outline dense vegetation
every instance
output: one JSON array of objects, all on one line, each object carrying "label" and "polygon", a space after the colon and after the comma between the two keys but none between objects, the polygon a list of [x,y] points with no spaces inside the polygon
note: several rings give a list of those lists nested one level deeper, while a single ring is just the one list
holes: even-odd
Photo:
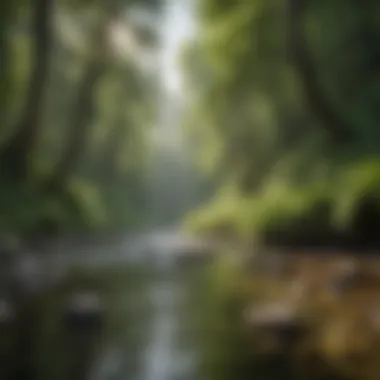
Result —
[{"label": "dense vegetation", "polygon": [[156,53],[159,40],[157,27],[163,3],[155,0],[134,1],[102,0],[87,1],[54,0],[39,0],[34,2],[12,1],[3,6],[0,25],[0,52],[2,61],[0,67],[1,150],[0,233],[13,233],[25,236],[63,232],[67,233],[124,228],[139,225],[147,217],[144,196],[144,174],[149,143],[149,126],[156,121],[156,95],[160,85],[155,71],[143,64]]},{"label": "dense vegetation", "polygon": [[376,2],[343,1],[259,0],[248,2],[233,0],[205,0],[198,3],[199,15],[198,34],[187,46],[182,56],[190,103],[185,120],[187,130],[192,141],[199,149],[200,163],[218,185],[219,191],[214,200],[189,217],[188,223],[191,228],[250,240],[254,237],[265,243],[284,245],[373,245],[379,242],[374,226],[380,222],[380,184],[379,129],[380,73],[379,68],[380,46],[380,5]]}]

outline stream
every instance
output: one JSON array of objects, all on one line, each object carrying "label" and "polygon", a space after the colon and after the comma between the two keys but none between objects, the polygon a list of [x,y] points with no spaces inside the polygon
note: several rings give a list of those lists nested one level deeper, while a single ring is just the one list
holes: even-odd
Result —
[{"label": "stream", "polygon": [[[61,379],[116,380],[189,380],[205,378],[201,373],[202,352],[200,338],[202,334],[201,309],[197,300],[204,290],[203,285],[205,266],[178,266],[175,257],[181,246],[181,239],[175,236],[157,234],[151,237],[143,236],[132,242],[130,241],[113,246],[94,249],[73,251],[65,256],[63,251],[55,254],[49,264],[53,270],[66,266],[66,271],[78,273],[77,278],[86,277],[92,280],[80,281],[70,287],[72,292],[98,288],[97,279],[105,285],[104,289],[99,291],[105,310],[105,326],[102,331],[90,333],[80,330],[66,330],[57,324],[56,328],[42,334],[38,362],[39,374],[37,380]],[[53,310],[61,308],[62,301],[55,301],[54,305],[47,308],[44,325],[53,324],[52,320],[59,314]]]}]

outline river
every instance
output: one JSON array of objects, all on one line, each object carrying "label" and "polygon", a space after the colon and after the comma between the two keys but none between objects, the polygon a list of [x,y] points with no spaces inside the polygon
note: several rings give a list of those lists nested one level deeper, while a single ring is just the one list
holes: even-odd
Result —
[{"label": "river", "polygon": [[[61,268],[65,264],[69,273],[74,273],[72,284],[62,293],[54,297],[55,301],[45,306],[37,358],[38,380],[62,379],[115,380],[189,380],[215,378],[203,376],[204,351],[202,347],[206,328],[202,321],[204,317],[204,306],[199,304],[199,296],[207,291],[204,286],[206,267],[202,265],[189,267],[176,265],[175,256],[180,246],[180,239],[171,235],[144,236],[132,241],[122,242],[114,246],[73,250],[65,256],[63,251],[56,253],[50,265]],[[70,294],[84,291],[99,295],[104,307],[104,325],[100,331],[86,332],[65,327],[59,324],[58,312]]]}]

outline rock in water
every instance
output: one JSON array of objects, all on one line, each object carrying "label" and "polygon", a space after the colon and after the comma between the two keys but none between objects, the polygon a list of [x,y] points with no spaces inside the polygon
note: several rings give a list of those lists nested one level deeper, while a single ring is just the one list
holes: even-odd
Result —
[{"label": "rock in water", "polygon": [[11,323],[14,318],[14,311],[11,303],[4,299],[0,299],[0,327],[3,326],[8,326],[10,322]]},{"label": "rock in water", "polygon": [[13,265],[13,277],[17,287],[23,294],[36,294],[41,292],[45,288],[46,282],[46,275],[44,267],[40,258],[33,254],[24,252],[19,254],[15,261]]},{"label": "rock in water", "polygon": [[259,332],[275,337],[283,349],[287,349],[293,347],[305,336],[307,330],[305,322],[299,315],[298,311],[294,306],[281,303],[275,303],[254,307],[246,312],[245,317],[246,323]]},{"label": "rock in water", "polygon": [[69,329],[76,330],[81,330],[85,331],[90,330],[96,330],[101,329],[104,323],[104,318],[105,308],[99,296],[90,292],[76,293],[70,298],[64,313],[64,323]]}]

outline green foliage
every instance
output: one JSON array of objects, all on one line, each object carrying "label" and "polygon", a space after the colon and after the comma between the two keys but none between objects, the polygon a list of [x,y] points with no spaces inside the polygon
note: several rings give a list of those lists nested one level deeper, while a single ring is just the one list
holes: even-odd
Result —
[{"label": "green foliage", "polygon": [[[159,43],[156,25],[163,1],[150,0],[127,2],[58,0],[53,15],[45,14],[44,18],[53,17],[46,22],[53,24],[52,46],[46,46],[50,54],[49,70],[41,73],[35,84],[32,79],[33,66],[40,52],[34,50],[39,37],[30,26],[34,5],[18,1],[3,7],[0,26],[0,50],[2,57],[2,64],[0,68],[0,108],[2,116],[0,141],[3,149],[9,145],[12,137],[16,135],[19,127],[15,122],[22,120],[25,113],[24,101],[30,84],[38,86],[47,77],[46,96],[42,98],[41,117],[29,132],[36,132],[37,145],[28,157],[31,164],[24,181],[15,181],[11,175],[18,163],[11,161],[2,163],[0,174],[0,232],[5,231],[26,236],[40,233],[44,234],[133,227],[140,223],[144,223],[147,216],[144,202],[146,162],[149,150],[148,127],[157,118],[156,105],[157,77],[139,66],[133,52],[124,47],[115,48],[106,42],[106,54],[100,58],[104,75],[83,80],[88,72],[89,55],[98,50],[98,40],[94,41],[94,26],[107,6],[114,8],[111,12],[123,29],[131,31],[137,50],[152,49]],[[68,144],[76,144],[80,151],[71,171],[58,188],[46,184],[56,171],[58,163],[64,151],[73,151]],[[75,116],[83,108],[86,114],[77,129],[83,128],[84,133],[75,141],[66,144],[68,132]],[[101,31],[103,37],[110,32],[107,27]],[[127,17],[121,18],[121,11],[127,11]],[[25,151],[21,148],[20,155],[25,155]],[[89,87],[81,90],[83,83]]]},{"label": "green foliage", "polygon": [[107,215],[100,200],[100,196],[96,188],[89,184],[77,182],[72,185],[70,190],[59,196],[48,195],[39,187],[34,185],[24,186],[19,186],[9,183],[3,183],[1,187],[0,199],[1,201],[0,205],[2,211],[0,221],[0,230],[4,232],[17,233],[27,236],[34,233],[39,233],[48,234],[69,231],[98,229],[105,226],[107,222]]},{"label": "green foliage", "polygon": [[[380,10],[374,3],[364,8],[354,1],[312,1],[302,6],[300,2],[255,1],[251,2],[206,0],[199,3],[200,19],[199,35],[187,47],[183,55],[183,64],[190,92],[186,127],[194,140],[199,142],[201,163],[217,178],[221,189],[230,188],[234,189],[229,196],[217,196],[212,202],[190,216],[188,222],[189,228],[206,231],[220,231],[220,237],[227,231],[236,236],[255,236],[267,243],[302,242],[306,244],[347,242],[368,216],[363,216],[364,204],[380,205],[378,181],[378,125],[379,72],[375,62],[379,62]],[[351,142],[344,143],[344,131],[352,130],[355,137]],[[331,129],[342,133],[340,142],[331,138]]]},{"label": "green foliage", "polygon": [[379,160],[372,159],[350,164],[324,179],[305,186],[296,186],[291,182],[286,182],[275,177],[262,186],[261,190],[253,195],[242,195],[236,192],[228,197],[219,197],[210,204],[191,215],[187,221],[187,227],[197,232],[210,233],[222,237],[228,234],[234,238],[244,239],[256,237],[263,243],[285,245],[294,244],[312,245],[345,244],[351,241],[352,235],[360,222],[359,218],[364,202],[373,201],[375,205],[380,203]]}]

